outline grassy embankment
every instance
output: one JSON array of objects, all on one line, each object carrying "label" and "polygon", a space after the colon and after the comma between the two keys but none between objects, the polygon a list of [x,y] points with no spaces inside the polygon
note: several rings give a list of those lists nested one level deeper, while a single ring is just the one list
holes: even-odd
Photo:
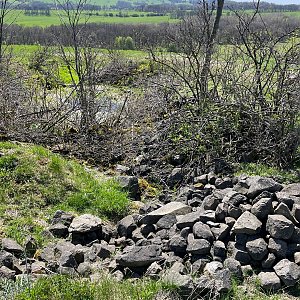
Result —
[{"label": "grassy embankment", "polygon": [[41,245],[45,241],[42,233],[55,210],[61,209],[78,213],[90,212],[106,219],[113,219],[125,215],[128,211],[130,204],[126,194],[113,179],[104,178],[100,173],[81,164],[74,160],[68,160],[51,152],[43,147],[25,144],[5,142],[0,142],[0,218],[1,222],[0,235],[13,238],[22,243],[28,234],[34,236]]}]

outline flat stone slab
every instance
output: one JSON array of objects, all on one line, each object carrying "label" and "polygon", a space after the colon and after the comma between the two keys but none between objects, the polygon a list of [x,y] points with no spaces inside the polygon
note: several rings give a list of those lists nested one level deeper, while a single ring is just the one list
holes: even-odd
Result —
[{"label": "flat stone slab", "polygon": [[161,248],[157,245],[151,245],[149,246],[137,246],[127,247],[127,248],[123,254],[119,255],[116,259],[117,263],[121,266],[128,267],[143,267],[150,266],[153,262],[162,260],[163,259],[161,255],[162,253]]},{"label": "flat stone slab", "polygon": [[189,213],[192,211],[191,207],[183,203],[179,202],[171,202],[153,211],[146,215],[141,219],[141,223],[146,224],[154,224],[161,218],[166,215],[184,215]]},{"label": "flat stone slab", "polygon": [[95,231],[101,229],[102,222],[101,219],[97,217],[90,214],[85,214],[74,218],[69,228],[69,232],[72,233],[76,232],[77,233],[86,233]]},{"label": "flat stone slab", "polygon": [[280,192],[288,194],[289,196],[293,196],[300,197],[300,183],[295,183],[287,185],[282,189],[282,191]]},{"label": "flat stone slab", "polygon": [[282,185],[278,183],[272,179],[258,176],[256,176],[249,178],[249,180],[250,186],[247,194],[250,198],[254,198],[264,191],[267,191],[272,193],[275,192],[279,191],[282,189]]}]

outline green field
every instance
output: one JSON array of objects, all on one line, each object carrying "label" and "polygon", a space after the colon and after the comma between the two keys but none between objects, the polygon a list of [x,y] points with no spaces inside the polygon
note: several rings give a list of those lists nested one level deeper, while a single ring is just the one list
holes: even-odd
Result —
[{"label": "green field", "polygon": [[[99,16],[95,15],[95,11],[91,17],[87,11],[82,14],[81,23],[87,22],[92,23],[109,23],[128,24],[132,23],[149,24],[176,22],[179,20],[171,19],[168,15],[162,16],[146,16],[146,13],[133,11],[125,11],[129,16],[127,17],[117,17],[116,15],[120,11],[98,11]],[[63,19],[63,12],[59,11],[52,10],[50,16],[38,15],[39,16],[25,15],[23,11],[18,10],[14,10],[6,17],[5,23],[14,23],[19,25],[28,26],[36,26],[45,27],[53,25],[61,25],[61,16]],[[134,17],[130,16],[134,13],[140,15],[144,14],[144,16]],[[104,13],[113,13],[113,17],[108,16],[104,16]]]}]

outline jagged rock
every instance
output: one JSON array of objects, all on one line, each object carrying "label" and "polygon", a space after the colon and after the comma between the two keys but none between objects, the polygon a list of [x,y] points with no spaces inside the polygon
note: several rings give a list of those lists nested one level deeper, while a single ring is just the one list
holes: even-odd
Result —
[{"label": "jagged rock", "polygon": [[243,212],[242,212],[241,208],[231,205],[228,208],[228,215],[233,218],[236,219],[237,219],[241,216]]},{"label": "jagged rock", "polygon": [[272,209],[272,202],[271,198],[262,198],[253,205],[251,209],[251,213],[255,215],[258,219],[263,220],[271,213]]},{"label": "jagged rock", "polygon": [[240,262],[241,264],[246,265],[250,263],[251,262],[251,258],[244,245],[240,245],[236,243],[232,242],[231,242],[229,243],[228,244],[228,251],[229,257],[231,257]]},{"label": "jagged rock", "polygon": [[74,218],[74,215],[70,214],[72,213],[65,212],[61,210],[57,210],[59,211],[56,211],[51,222],[51,225],[57,224],[59,223],[64,225],[68,227],[71,223]]},{"label": "jagged rock", "polygon": [[156,261],[160,261],[164,258],[161,256],[162,252],[160,247],[156,245],[152,245],[148,246],[130,246],[125,249],[123,253],[116,258],[117,263],[121,266],[128,267],[146,267],[150,265],[154,262]]},{"label": "jagged rock", "polygon": [[294,252],[294,260],[296,264],[300,265],[300,252],[296,252],[295,254]]},{"label": "jagged rock", "polygon": [[223,199],[222,202],[225,203],[229,204],[229,205],[238,207],[240,204],[248,200],[246,196],[235,191],[231,191],[227,193]]},{"label": "jagged rock", "polygon": [[281,191],[282,192],[277,192],[275,193],[276,197],[276,199],[278,202],[286,204],[291,210],[293,206],[293,204],[298,202],[299,198],[294,196],[292,196],[286,193]]},{"label": "jagged rock", "polygon": [[153,262],[148,268],[145,274],[145,276],[147,276],[151,278],[152,279],[158,280],[159,279],[159,275],[162,271],[163,270],[161,266],[156,262]]},{"label": "jagged rock", "polygon": [[280,203],[276,208],[274,211],[274,214],[277,215],[282,215],[284,216],[295,224],[297,223],[297,221],[294,217],[286,204],[282,203]]},{"label": "jagged rock", "polygon": [[166,215],[183,215],[187,214],[191,212],[191,207],[184,204],[180,202],[171,202],[151,212],[143,217],[140,222],[143,224],[154,224],[161,218]]},{"label": "jagged rock", "polygon": [[279,278],[276,274],[275,272],[261,272],[258,274],[258,278],[260,282],[261,287],[265,290],[268,291],[276,291],[280,289],[281,287],[281,283]]},{"label": "jagged rock", "polygon": [[274,270],[279,278],[283,281],[286,286],[294,286],[300,278],[300,266],[292,262],[287,259],[284,259],[280,261],[274,266]]},{"label": "jagged rock", "polygon": [[193,229],[193,233],[196,238],[203,239],[210,241],[212,241],[214,238],[213,233],[212,233],[210,228],[208,225],[201,222],[198,222],[194,224]]},{"label": "jagged rock", "polygon": [[300,221],[300,204],[295,204],[293,207],[293,214],[295,218],[299,223]]},{"label": "jagged rock", "polygon": [[116,178],[117,182],[119,183],[122,188],[128,192],[128,196],[133,199],[135,200],[139,200],[140,196],[138,178],[134,176],[119,176],[117,177]]},{"label": "jagged rock", "polygon": [[238,278],[242,278],[243,276],[242,272],[241,263],[235,259],[231,258],[226,258],[224,262],[224,267],[228,269],[232,275]]},{"label": "jagged rock", "polygon": [[230,227],[228,225],[221,223],[219,223],[217,227],[212,227],[211,230],[212,234],[213,232],[214,237],[216,240],[220,240],[222,241],[226,239],[230,231]]},{"label": "jagged rock", "polygon": [[277,258],[286,258],[287,254],[287,250],[288,248],[287,243],[283,240],[270,238],[268,246],[268,248],[270,252],[275,254]]},{"label": "jagged rock", "polygon": [[226,256],[226,254],[227,250],[225,244],[221,241],[216,241],[213,245],[213,256],[215,256],[223,258],[227,257]]},{"label": "jagged rock", "polygon": [[69,231],[67,226],[61,223],[55,223],[55,224],[50,226],[49,229],[49,230],[53,235],[55,237],[62,238],[66,238],[68,235]]},{"label": "jagged rock", "polygon": [[215,211],[211,210],[199,210],[200,217],[200,221],[204,223],[208,222],[209,221],[215,222],[216,220]]},{"label": "jagged rock", "polygon": [[25,252],[24,251],[23,247],[20,246],[15,240],[8,238],[3,238],[1,242],[2,245],[2,249],[6,251],[14,254],[18,256],[19,255],[20,255]]},{"label": "jagged rock", "polygon": [[292,235],[294,230],[294,226],[292,222],[285,217],[281,215],[269,215],[267,221],[266,225],[266,229],[273,238],[284,239],[290,239]]},{"label": "jagged rock", "polygon": [[202,208],[206,210],[215,210],[218,205],[220,202],[221,201],[217,198],[213,196],[215,195],[210,195],[206,197],[205,197],[202,203]]},{"label": "jagged rock", "polygon": [[187,227],[191,227],[197,222],[200,220],[200,216],[199,212],[193,212],[185,215],[181,215],[177,217],[177,221],[176,225],[178,229],[182,229]]},{"label": "jagged rock", "polygon": [[159,220],[156,224],[157,228],[162,229],[170,229],[175,223],[176,225],[177,220],[175,215],[166,215],[159,219]]},{"label": "jagged rock", "polygon": [[223,178],[217,178],[215,182],[215,184],[214,184],[217,189],[222,189],[231,188],[233,187],[232,180],[231,178],[227,177]]},{"label": "jagged rock", "polygon": [[273,193],[281,190],[282,189],[282,185],[276,182],[272,179],[258,176],[255,176],[248,179],[249,188],[247,196],[253,199],[261,193],[265,191],[267,191]]},{"label": "jagged rock", "polygon": [[184,174],[182,169],[180,168],[174,168],[169,176],[167,180],[167,184],[172,188],[177,185],[183,180]]},{"label": "jagged rock", "polygon": [[13,267],[13,264],[14,256],[10,253],[4,250],[1,250],[0,253],[0,267],[4,266],[10,269],[14,268]]},{"label": "jagged rock", "polygon": [[199,274],[203,273],[203,271],[206,265],[209,261],[208,259],[202,258],[200,259],[198,259],[192,263],[191,270],[192,274]]},{"label": "jagged rock", "polygon": [[34,274],[45,274],[46,272],[46,263],[41,261],[34,261],[31,265],[31,273]]},{"label": "jagged rock", "polygon": [[190,238],[188,238],[188,242],[186,250],[189,253],[199,255],[204,255],[209,253],[210,251],[211,246],[209,242],[207,240],[203,239],[196,239],[192,237]]},{"label": "jagged rock", "polygon": [[208,182],[208,176],[207,174],[203,174],[203,175],[195,177],[194,179],[194,183],[203,183],[201,184],[206,185]]},{"label": "jagged rock", "polygon": [[132,232],[137,228],[137,225],[132,215],[128,215],[119,221],[117,225],[117,231],[119,235],[119,236],[128,238],[132,236]]},{"label": "jagged rock", "polygon": [[250,235],[254,235],[260,232],[262,226],[262,222],[254,215],[251,213],[247,211],[240,216],[236,222],[233,227],[233,231],[236,233],[242,233]]},{"label": "jagged rock", "polygon": [[92,245],[92,250],[99,258],[104,259],[110,257],[115,250],[115,247],[112,245],[108,245],[103,243],[99,244],[96,243]]},{"label": "jagged rock", "polygon": [[61,255],[59,259],[59,262],[60,266],[64,267],[75,268],[77,267],[77,263],[73,254],[71,251],[64,251]]},{"label": "jagged rock", "polygon": [[0,269],[0,278],[5,278],[7,279],[14,280],[16,273],[16,272],[12,270],[5,266],[1,266]]},{"label": "jagged rock", "polygon": [[92,272],[92,269],[90,263],[86,262],[83,262],[78,265],[77,271],[81,276],[86,277],[90,276]]},{"label": "jagged rock", "polygon": [[276,261],[276,257],[275,254],[271,253],[269,253],[267,257],[262,261],[262,268],[267,269],[271,269],[274,265]]},{"label": "jagged rock", "polygon": [[223,202],[219,204],[218,205],[215,211],[216,220],[222,222],[224,221],[228,214],[229,205],[227,203],[223,203]]},{"label": "jagged rock", "polygon": [[175,252],[176,253],[183,253],[186,251],[187,243],[187,239],[179,235],[175,235],[170,239],[169,244],[170,250]]},{"label": "jagged rock", "polygon": [[246,244],[246,248],[252,259],[260,261],[264,259],[264,258],[268,253],[268,245],[264,240],[263,238],[256,238],[258,239],[253,239],[247,242]]},{"label": "jagged rock", "polygon": [[97,217],[90,214],[84,214],[82,215],[74,218],[68,229],[70,233],[87,233],[95,231],[101,230],[101,227],[102,223],[101,219]]},{"label": "jagged rock", "polygon": [[300,183],[294,183],[292,184],[287,185],[280,191],[283,193],[285,193],[289,195],[290,196],[300,197]]}]

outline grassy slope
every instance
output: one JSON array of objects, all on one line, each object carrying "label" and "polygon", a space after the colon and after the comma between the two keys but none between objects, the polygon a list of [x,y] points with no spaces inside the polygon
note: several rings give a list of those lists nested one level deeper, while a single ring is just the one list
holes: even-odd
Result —
[{"label": "grassy slope", "polygon": [[21,243],[28,233],[37,238],[39,242],[43,242],[42,232],[48,224],[44,222],[50,219],[56,209],[69,210],[80,213],[91,212],[105,218],[115,218],[126,214],[129,203],[126,194],[121,190],[116,182],[102,177],[95,171],[89,169],[75,161],[65,159],[58,155],[52,153],[43,147],[24,144],[5,142],[0,142],[0,195],[0,235],[14,238]]}]

